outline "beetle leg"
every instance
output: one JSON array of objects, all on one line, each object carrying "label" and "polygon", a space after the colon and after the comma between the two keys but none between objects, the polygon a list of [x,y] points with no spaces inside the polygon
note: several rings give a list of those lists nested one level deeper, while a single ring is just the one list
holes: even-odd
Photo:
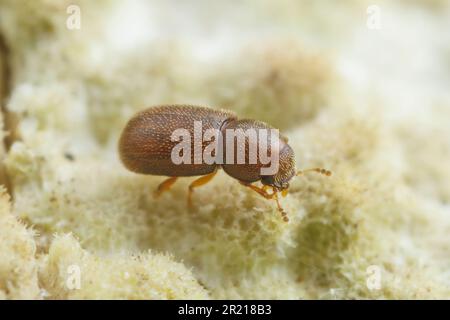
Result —
[{"label": "beetle leg", "polygon": [[179,177],[171,177],[165,180],[161,183],[159,185],[155,191],[154,194],[155,197],[159,197],[162,193],[170,189],[171,186],[175,183],[178,178]]},{"label": "beetle leg", "polygon": [[218,169],[216,168],[213,172],[207,175],[201,177],[195,180],[189,185],[188,196],[188,203],[189,207],[192,207],[192,194],[194,190],[194,188],[201,186],[207,183],[212,180],[212,179],[217,173]]},{"label": "beetle leg", "polygon": [[264,185],[262,188],[263,191],[267,193],[268,193],[267,190],[271,188],[272,188],[272,195],[274,191],[274,190],[271,186],[267,185]]},{"label": "beetle leg", "polygon": [[296,175],[298,176],[303,175],[308,172],[316,172],[327,176],[331,176],[332,174],[332,172],[326,169],[320,168],[309,168],[311,169],[299,170]]},{"label": "beetle leg", "polygon": [[248,187],[256,192],[262,196],[267,199],[271,199],[274,197],[274,193],[270,194],[265,190],[268,188],[262,187],[264,188],[260,188],[256,186],[246,182],[240,181],[239,181],[241,184],[247,187]]},{"label": "beetle leg", "polygon": [[250,188],[267,199],[272,200],[270,199],[275,199],[277,206],[278,210],[281,214],[282,218],[285,222],[288,222],[289,220],[286,213],[279,203],[278,192],[272,187],[272,193],[268,193],[266,190],[271,187],[269,186],[264,186],[260,188],[249,183],[244,182],[242,181],[238,181],[242,184]]}]

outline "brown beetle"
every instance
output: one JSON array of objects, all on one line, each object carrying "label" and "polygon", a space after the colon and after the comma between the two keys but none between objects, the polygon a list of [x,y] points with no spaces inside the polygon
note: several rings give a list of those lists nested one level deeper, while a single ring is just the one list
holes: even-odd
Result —
[{"label": "brown beetle", "polygon": [[[187,157],[189,163],[174,163],[172,153],[178,142],[173,140],[173,133],[178,129],[183,128],[188,133],[195,138],[194,122],[202,122],[201,135],[205,134],[209,130],[214,130],[222,135],[225,145],[228,137],[225,133],[230,130],[263,129],[269,130],[274,128],[263,122],[245,119],[239,120],[233,112],[226,110],[187,105],[169,105],[153,107],[140,112],[130,119],[123,131],[119,143],[119,154],[124,165],[130,170],[137,173],[166,176],[170,177],[161,183],[154,195],[159,195],[170,188],[178,177],[201,176],[189,185],[188,202],[191,206],[191,195],[195,188],[205,184],[213,178],[219,168],[223,168],[226,173],[237,180],[242,184],[252,189],[267,199],[275,199],[279,210],[284,220],[288,221],[287,215],[279,204],[278,192],[285,196],[289,187],[289,182],[295,175],[299,175],[308,171],[312,171],[331,176],[331,171],[319,168],[315,168],[297,172],[295,168],[294,152],[283,136],[276,138],[279,163],[277,172],[270,175],[261,175],[261,168],[267,167],[258,156],[256,162],[249,161],[249,151],[253,146],[253,141],[246,137],[243,147],[233,143],[235,153],[240,148],[245,150],[245,163],[239,163],[225,161],[216,163],[195,162],[196,157],[207,149],[209,142],[202,140],[199,148],[191,149]],[[269,142],[275,138],[267,137],[267,154],[274,154],[273,145]],[[214,150],[213,155],[225,160],[228,152],[226,148],[220,156]],[[251,183],[261,181],[264,187],[258,187]]]}]

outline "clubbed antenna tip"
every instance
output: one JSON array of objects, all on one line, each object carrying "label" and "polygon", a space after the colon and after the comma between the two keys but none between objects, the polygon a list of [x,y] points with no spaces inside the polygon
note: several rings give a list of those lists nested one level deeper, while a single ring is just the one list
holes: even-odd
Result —
[{"label": "clubbed antenna tip", "polygon": [[332,174],[332,172],[328,170],[321,168],[309,168],[311,169],[299,170],[296,175],[298,176],[303,175],[308,172],[314,172],[328,176],[331,176]]}]

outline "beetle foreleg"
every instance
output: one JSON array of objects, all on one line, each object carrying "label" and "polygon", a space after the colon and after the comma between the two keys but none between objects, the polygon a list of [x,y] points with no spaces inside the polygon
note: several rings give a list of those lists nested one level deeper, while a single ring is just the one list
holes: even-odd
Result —
[{"label": "beetle foreleg", "polygon": [[256,186],[249,183],[243,182],[244,181],[239,181],[241,184],[253,190],[262,196],[267,199],[271,199],[273,198],[275,193],[269,193],[266,191],[267,187],[265,186],[262,188],[260,188]]},{"label": "beetle foreleg", "polygon": [[272,187],[272,192],[273,193],[268,193],[266,189],[271,188],[270,186],[264,186],[261,188],[258,187],[249,183],[244,182],[242,181],[238,181],[245,186],[250,188],[265,198],[271,200],[271,199],[275,199],[277,206],[278,210],[280,213],[284,221],[287,222],[289,221],[287,214],[281,206],[279,202],[278,194],[276,190]]}]

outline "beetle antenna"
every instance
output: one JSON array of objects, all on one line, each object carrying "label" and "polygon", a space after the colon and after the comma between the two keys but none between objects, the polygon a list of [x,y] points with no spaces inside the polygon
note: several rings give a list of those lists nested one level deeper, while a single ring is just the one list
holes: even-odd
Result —
[{"label": "beetle antenna", "polygon": [[288,218],[287,214],[281,206],[279,200],[277,192],[276,194],[275,192],[274,196],[277,206],[278,210],[280,213],[282,217],[282,218],[285,222],[289,222],[289,218]]},{"label": "beetle antenna", "polygon": [[331,176],[332,174],[332,172],[326,169],[320,168],[309,168],[311,169],[299,170],[296,175],[298,176],[303,175],[306,173],[310,172],[314,172],[328,176]]}]

